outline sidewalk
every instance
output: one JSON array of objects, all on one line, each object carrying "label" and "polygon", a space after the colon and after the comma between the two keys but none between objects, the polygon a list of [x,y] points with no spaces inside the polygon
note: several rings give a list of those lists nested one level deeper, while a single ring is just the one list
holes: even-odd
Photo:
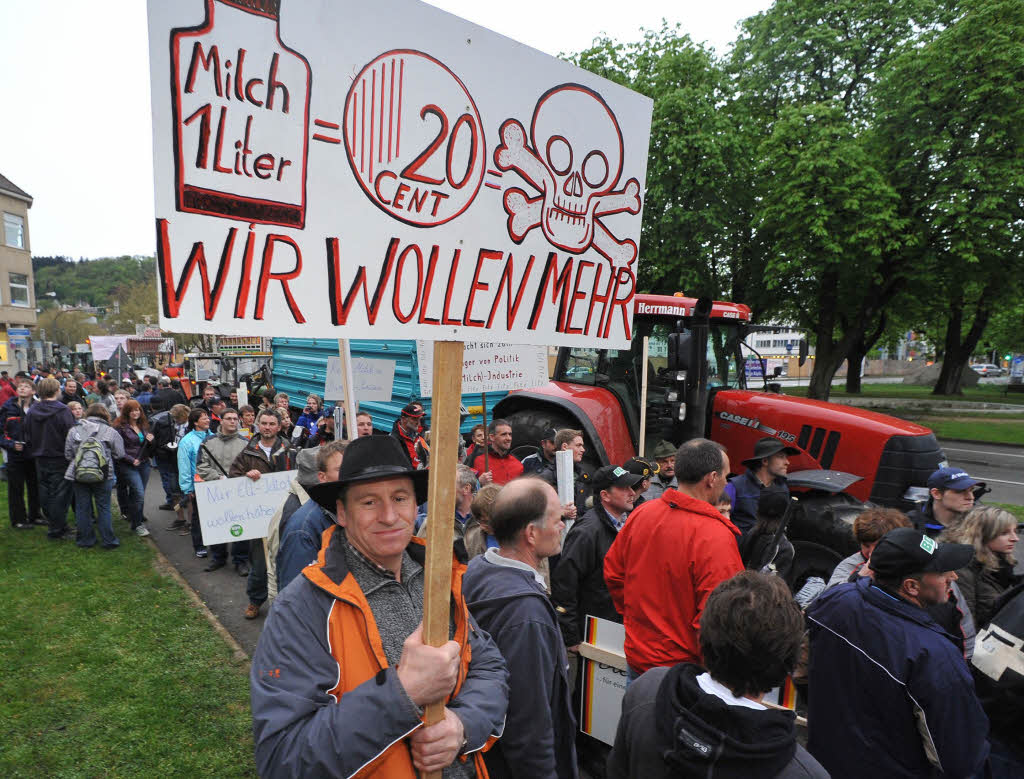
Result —
[{"label": "sidewalk", "polygon": [[[260,617],[254,620],[245,620],[243,613],[248,604],[246,593],[246,579],[238,576],[230,562],[218,571],[208,573],[203,571],[210,558],[195,558],[190,537],[179,535],[179,531],[169,531],[165,529],[176,517],[172,511],[160,511],[157,507],[163,503],[163,492],[158,474],[154,468],[147,486],[144,514],[149,520],[150,537],[212,612],[251,658],[254,652],[267,611],[267,604],[263,607]],[[130,533],[125,523],[115,519],[119,535]]]}]

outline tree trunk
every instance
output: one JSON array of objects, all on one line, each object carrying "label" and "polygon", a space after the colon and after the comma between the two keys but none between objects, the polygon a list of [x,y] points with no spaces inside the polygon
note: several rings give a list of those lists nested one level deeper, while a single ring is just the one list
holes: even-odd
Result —
[{"label": "tree trunk", "polygon": [[875,346],[887,327],[887,316],[883,313],[879,318],[876,328],[869,334],[864,332],[859,339],[854,342],[847,355],[848,370],[846,385],[846,393],[860,394],[862,390],[862,366],[867,353]]},{"label": "tree trunk", "polygon": [[862,367],[864,358],[867,352],[862,343],[854,346],[850,353],[847,356],[847,361],[848,369],[846,381],[845,392],[852,394],[860,394],[862,390]]},{"label": "tree trunk", "polygon": [[962,394],[961,383],[970,358],[974,352],[987,325],[991,314],[988,301],[992,296],[991,281],[979,296],[972,323],[966,335],[961,336],[964,319],[964,302],[962,293],[958,293],[951,302],[949,319],[947,323],[943,360],[941,369],[932,394],[939,395],[947,395]]}]

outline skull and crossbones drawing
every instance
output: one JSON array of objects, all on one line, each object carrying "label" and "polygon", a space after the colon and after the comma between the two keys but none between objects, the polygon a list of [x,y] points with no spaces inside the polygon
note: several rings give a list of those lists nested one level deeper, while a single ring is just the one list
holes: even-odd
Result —
[{"label": "skull and crossbones drawing", "polygon": [[595,91],[577,84],[561,84],[542,95],[535,108],[531,124],[529,146],[523,125],[517,119],[507,119],[500,127],[501,144],[494,151],[494,162],[501,171],[514,170],[541,194],[531,199],[523,189],[513,187],[506,190],[502,201],[508,216],[508,232],[513,241],[521,243],[529,231],[540,226],[548,241],[555,246],[578,255],[592,246],[616,268],[627,268],[637,257],[637,244],[630,239],[619,241],[603,224],[600,217],[616,213],[638,214],[641,206],[639,182],[631,177],[621,190],[616,190],[623,164],[623,140],[619,125],[611,109]]}]

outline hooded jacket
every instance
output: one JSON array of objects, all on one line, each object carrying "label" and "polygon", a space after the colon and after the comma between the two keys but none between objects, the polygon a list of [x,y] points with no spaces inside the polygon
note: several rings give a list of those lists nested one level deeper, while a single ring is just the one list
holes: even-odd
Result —
[{"label": "hooded jacket", "polygon": [[75,420],[70,410],[62,402],[51,399],[40,401],[32,405],[25,417],[24,429],[26,445],[25,450],[30,459],[41,458],[57,459],[65,457],[65,444],[68,433],[75,425]]},{"label": "hooded jacket", "polygon": [[463,595],[470,611],[481,627],[489,633],[506,661],[509,673],[510,695],[505,734],[484,759],[491,777],[521,777],[525,779],[572,779],[577,776],[575,746],[576,722],[572,712],[567,659],[555,612],[543,588],[529,571],[492,563],[486,555],[472,559],[463,578]]},{"label": "hooded jacket", "polygon": [[[250,670],[255,762],[261,777],[364,777],[413,779],[416,774],[405,738],[422,725],[421,714],[408,698],[393,667],[387,661],[374,615],[346,560],[344,531],[338,525],[327,530],[319,558],[278,595],[261,634]],[[462,596],[463,566],[453,559],[452,588],[454,639],[462,647],[457,684],[446,705],[460,717],[465,729],[465,759],[473,760],[478,779],[486,779],[487,773],[479,751],[490,746],[501,733],[507,702],[507,673],[497,647],[470,617]],[[426,551],[422,542],[415,538],[406,551],[421,565]]]},{"label": "hooded jacket", "polygon": [[583,515],[572,527],[566,536],[562,552],[551,576],[552,597],[557,613],[565,646],[574,646],[582,640],[585,617],[589,615],[619,623],[624,620],[616,608],[605,582],[604,571],[605,556],[618,534],[603,506],[599,505]]},{"label": "hooded jacket", "polygon": [[678,490],[667,489],[659,499],[648,501],[633,511],[605,558],[604,573],[610,595],[625,624],[625,653],[630,667],[641,672],[655,666],[670,666],[680,662],[700,662],[702,658],[698,637],[700,617],[708,596],[718,584],[744,569],[736,542],[739,530],[711,505]]},{"label": "hooded jacket", "polygon": [[690,778],[695,779],[828,779],[828,773],[796,740],[793,712],[768,709],[760,710],[730,704],[702,689],[696,679],[705,671],[693,664],[681,664],[671,668],[655,668],[644,674],[626,690],[613,750],[608,761],[606,776],[610,779],[641,777],[648,779]]},{"label": "hooded jacket", "polygon": [[275,593],[282,590],[301,573],[304,568],[317,558],[321,547],[323,531],[335,524],[335,517],[317,503],[307,499],[294,513],[286,524],[284,533],[280,536],[279,545],[275,551]]},{"label": "hooded jacket", "polygon": [[201,444],[214,435],[208,431],[201,431],[196,428],[187,433],[178,444],[176,451],[178,471],[178,485],[183,495],[191,495],[195,492],[194,479],[196,472],[198,454]]},{"label": "hooded jacket", "polygon": [[865,577],[854,583],[839,585],[821,594],[809,607],[810,655],[809,682],[809,750],[836,779],[847,777],[969,777],[977,775],[987,757],[989,723],[975,693],[974,684],[956,638],[941,628],[924,609],[894,596]]}]

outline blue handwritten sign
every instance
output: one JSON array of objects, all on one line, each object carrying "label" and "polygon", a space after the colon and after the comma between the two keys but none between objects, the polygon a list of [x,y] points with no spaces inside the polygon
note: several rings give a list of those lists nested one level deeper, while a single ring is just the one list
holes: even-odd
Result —
[{"label": "blue handwritten sign", "polygon": [[290,482],[298,473],[294,471],[262,474],[260,479],[254,481],[245,476],[234,478],[195,483],[195,491],[204,545],[266,537],[270,520],[287,497]]}]

